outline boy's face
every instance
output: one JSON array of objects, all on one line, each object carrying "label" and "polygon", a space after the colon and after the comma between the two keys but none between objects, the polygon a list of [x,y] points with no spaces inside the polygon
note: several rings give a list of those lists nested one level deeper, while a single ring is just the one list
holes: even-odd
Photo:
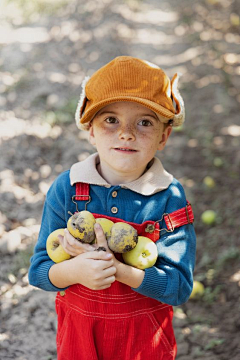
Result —
[{"label": "boy's face", "polygon": [[141,176],[144,172],[148,163],[152,160],[157,150],[162,150],[164,147],[172,129],[171,127],[166,127],[161,123],[156,114],[145,106],[132,102],[116,102],[105,107],[98,112],[92,122],[89,133],[91,144],[96,146],[100,159],[100,172],[107,182],[113,185],[122,183],[126,183],[134,180]]}]

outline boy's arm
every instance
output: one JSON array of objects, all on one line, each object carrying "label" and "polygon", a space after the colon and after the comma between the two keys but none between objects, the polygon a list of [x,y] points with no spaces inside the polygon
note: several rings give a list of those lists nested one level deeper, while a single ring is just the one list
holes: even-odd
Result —
[{"label": "boy's arm", "polygon": [[[145,275],[143,281],[139,287],[132,289],[144,295],[150,297],[167,304],[172,305],[179,305],[187,301],[191,293],[193,284],[193,273],[195,264],[196,238],[194,228],[192,224],[188,224],[175,229],[172,233],[162,231],[160,238],[156,243],[159,255],[156,264],[152,267],[148,269],[145,269]],[[165,213],[170,213],[181,208],[185,207],[187,203],[184,191],[181,185],[176,181],[168,188],[168,201],[166,202]],[[166,228],[166,224],[162,223],[162,228]]]},{"label": "boy's arm", "polygon": [[115,279],[116,268],[114,267],[113,256],[112,254],[102,251],[92,251],[83,253],[73,258],[54,265],[50,268],[49,272],[49,276],[51,283],[55,286],[59,288],[65,288],[71,285],[76,284],[81,284],[92,290],[102,290],[107,288],[111,286]]},{"label": "boy's arm", "polygon": [[[116,279],[121,282],[131,286],[133,290],[149,297],[170,305],[179,305],[187,301],[192,291],[193,279],[193,272],[195,263],[196,239],[194,228],[192,224],[187,224],[176,229],[171,233],[164,232],[156,243],[159,255],[156,263],[154,266],[143,271],[121,263],[116,261],[115,266],[117,270],[116,275]],[[169,192],[173,194],[170,195],[164,212],[170,213],[186,206],[186,200],[184,191],[180,184],[172,186]]]}]

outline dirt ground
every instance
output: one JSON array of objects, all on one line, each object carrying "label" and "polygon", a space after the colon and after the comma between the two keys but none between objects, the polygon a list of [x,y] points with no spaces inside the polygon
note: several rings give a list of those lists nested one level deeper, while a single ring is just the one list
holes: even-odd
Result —
[{"label": "dirt ground", "polygon": [[[0,189],[1,314],[0,337],[0,358],[24,360],[56,360],[54,294],[37,290],[29,285],[27,274],[30,259],[39,229],[44,198],[49,187],[58,174],[94,151],[87,141],[86,134],[76,131],[74,115],[83,78],[118,55],[129,55],[148,60],[161,66],[171,78],[175,72],[182,72],[180,87],[186,105],[186,124],[174,131],[164,152],[159,155],[168,171],[181,181],[194,208],[197,239],[197,257],[195,278],[204,284],[205,292],[202,298],[175,308],[175,317],[174,321],[178,346],[178,359],[236,360],[240,358],[240,264],[239,222],[240,126],[239,108],[240,102],[240,4],[238,0],[161,1],[73,0],[34,0],[4,0],[0,17]],[[213,210],[216,214],[216,222],[211,225],[205,225],[200,216],[206,210]]]}]

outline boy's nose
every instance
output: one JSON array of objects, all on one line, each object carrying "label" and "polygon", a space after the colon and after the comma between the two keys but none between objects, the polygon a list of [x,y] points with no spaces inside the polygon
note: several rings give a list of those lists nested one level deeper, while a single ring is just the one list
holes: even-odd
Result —
[{"label": "boy's nose", "polygon": [[128,125],[124,126],[119,129],[119,138],[122,139],[129,141],[130,140],[135,140],[135,133],[134,128]]}]

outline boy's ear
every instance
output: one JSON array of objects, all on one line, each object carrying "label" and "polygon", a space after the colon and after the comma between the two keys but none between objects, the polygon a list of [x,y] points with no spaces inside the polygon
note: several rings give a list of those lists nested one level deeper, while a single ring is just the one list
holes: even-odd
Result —
[{"label": "boy's ear", "polygon": [[165,130],[163,131],[161,141],[160,139],[158,150],[163,150],[171,133],[172,131],[172,126],[167,126]]},{"label": "boy's ear", "polygon": [[96,144],[96,143],[94,135],[93,127],[94,126],[90,125],[89,132],[89,141],[94,147]]}]

